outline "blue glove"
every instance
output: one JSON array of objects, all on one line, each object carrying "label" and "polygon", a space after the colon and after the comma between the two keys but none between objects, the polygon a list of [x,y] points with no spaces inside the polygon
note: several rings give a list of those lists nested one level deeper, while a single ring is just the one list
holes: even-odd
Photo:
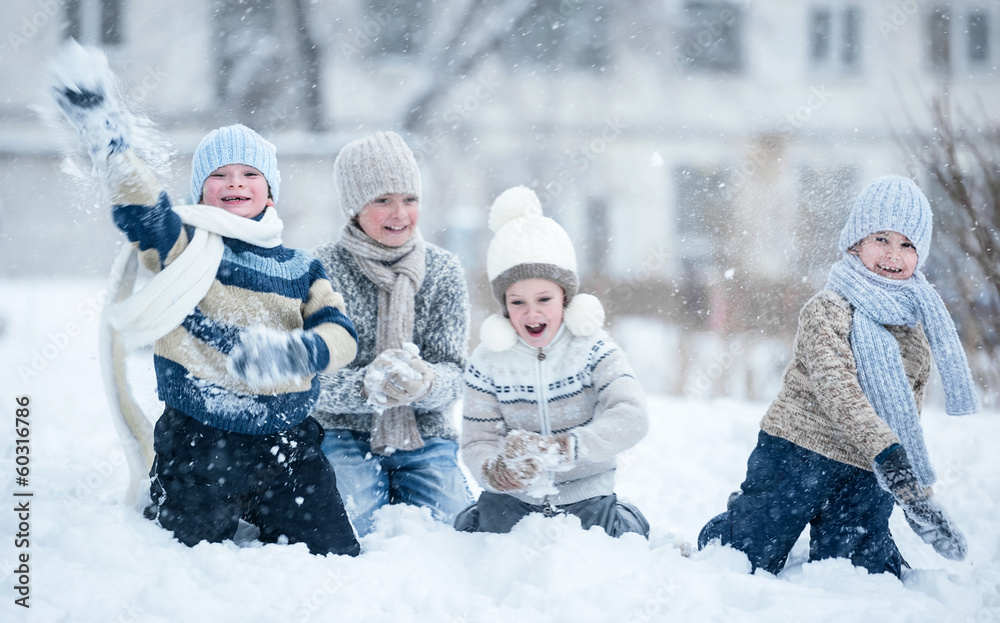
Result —
[{"label": "blue glove", "polygon": [[314,362],[307,340],[316,337],[311,333],[295,330],[290,332],[260,327],[242,332],[238,342],[230,352],[227,362],[227,368],[231,374],[241,379],[255,389],[274,387],[283,383],[307,377],[317,372],[320,368]]}]

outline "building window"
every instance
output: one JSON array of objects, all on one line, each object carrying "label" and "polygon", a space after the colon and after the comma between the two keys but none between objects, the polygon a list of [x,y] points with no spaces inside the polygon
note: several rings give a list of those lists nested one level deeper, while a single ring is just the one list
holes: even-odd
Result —
[{"label": "building window", "polygon": [[674,169],[676,218],[675,222],[679,272],[676,277],[676,285],[685,309],[701,322],[725,322],[725,298],[719,286],[720,267],[730,267],[738,250],[734,248],[732,237],[733,208],[728,189],[728,173],[712,167],[682,166]]},{"label": "building window", "polygon": [[82,43],[110,46],[124,43],[123,10],[123,0],[64,0],[66,19],[64,33],[66,37],[75,39]]},{"label": "building window", "polygon": [[859,8],[852,6],[839,7],[835,9],[829,6],[813,8],[810,18],[810,59],[813,65],[817,67],[849,71],[858,69],[860,63],[860,28],[861,14]]},{"label": "building window", "polygon": [[606,4],[575,1],[576,9],[572,15],[572,19],[568,21],[565,41],[566,51],[564,55],[576,68],[602,70],[610,62],[609,8]]},{"label": "building window", "polygon": [[977,65],[986,65],[990,59],[990,35],[989,28],[990,22],[988,12],[983,8],[978,8],[969,13],[967,53],[970,64]]},{"label": "building window", "polygon": [[587,200],[586,205],[588,228],[584,244],[580,248],[581,259],[587,274],[598,276],[608,275],[608,242],[612,236],[608,203],[605,199],[593,197]]},{"label": "building window", "polygon": [[842,24],[840,58],[841,62],[844,67],[856,67],[859,62],[860,44],[859,46],[860,34],[860,11],[853,7],[848,7],[843,10],[842,15]]},{"label": "building window", "polygon": [[609,9],[606,5],[574,0],[539,0],[510,37],[503,51],[513,64],[544,65],[554,70],[566,65],[576,68],[602,70],[608,63],[610,57],[608,23]]},{"label": "building window", "polygon": [[727,224],[731,221],[729,194],[727,190],[727,175],[722,171],[697,167],[678,167],[674,172],[674,181],[676,192],[676,230],[685,258],[700,261],[724,261],[720,254],[725,251],[725,238],[728,234]]},{"label": "building window", "polygon": [[935,71],[946,72],[951,69],[950,32],[951,13],[948,8],[936,7],[931,10],[929,20],[929,46],[930,65]]},{"label": "building window", "polygon": [[821,9],[814,9],[811,18],[810,49],[810,57],[814,63],[823,63],[830,57],[831,45],[830,46],[832,27],[832,14],[830,8],[823,8]]},{"label": "building window", "polygon": [[740,6],[726,2],[686,2],[684,12],[684,22],[681,27],[680,35],[680,58],[683,66],[695,70],[706,70],[730,73],[739,72],[742,68],[742,10]]},{"label": "building window", "polygon": [[932,7],[928,15],[928,57],[931,70],[940,73],[950,73],[969,70],[992,69],[995,54],[993,50],[995,36],[992,30],[997,22],[993,13],[997,9],[981,4],[968,6]]},{"label": "building window", "polygon": [[367,17],[365,22],[375,34],[369,47],[370,52],[374,57],[397,56],[412,56],[421,53],[426,43],[429,26],[429,2],[422,0],[411,2],[404,2],[400,0],[369,0]]}]

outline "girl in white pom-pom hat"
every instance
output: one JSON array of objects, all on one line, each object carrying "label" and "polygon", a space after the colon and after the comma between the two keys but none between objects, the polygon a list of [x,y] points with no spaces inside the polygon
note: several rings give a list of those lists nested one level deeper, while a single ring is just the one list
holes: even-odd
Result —
[{"label": "girl in white pom-pom hat", "polygon": [[480,342],[466,368],[461,453],[474,478],[485,489],[477,502],[458,515],[454,526],[461,531],[507,533],[519,520],[531,513],[576,515],[585,530],[598,525],[614,537],[632,531],[648,537],[648,522],[634,506],[618,501],[614,491],[616,455],[636,444],[648,431],[645,397],[622,350],[602,328],[605,310],[594,296],[578,293],[577,258],[567,233],[553,220],[544,216],[536,194],[526,187],[514,187],[501,194],[490,209],[489,226],[496,233],[487,251],[487,274],[504,314],[489,317],[481,327]]}]

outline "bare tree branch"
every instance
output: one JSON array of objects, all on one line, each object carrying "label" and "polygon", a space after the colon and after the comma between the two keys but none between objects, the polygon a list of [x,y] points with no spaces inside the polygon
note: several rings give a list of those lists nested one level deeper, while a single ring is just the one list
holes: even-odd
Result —
[{"label": "bare tree branch", "polygon": [[535,0],[507,0],[503,2],[492,2],[488,0],[472,0],[463,17],[456,23],[454,31],[445,38],[442,46],[424,51],[424,55],[436,60],[432,69],[433,77],[408,105],[403,122],[403,128],[408,131],[415,131],[428,121],[427,112],[480,63],[501,47],[503,41],[531,15],[535,4]]},{"label": "bare tree branch", "polygon": [[959,301],[949,301],[967,341],[977,350],[984,352],[989,363],[978,373],[992,381],[989,385],[995,387],[1000,379],[995,363],[1000,357],[1000,125],[983,111],[975,118],[960,111],[954,111],[946,98],[935,98],[928,103],[932,130],[924,130],[909,117],[909,127],[906,135],[893,131],[896,142],[917,164],[920,170],[946,197],[951,208],[939,212],[944,223],[943,239],[946,262],[955,278],[946,285],[963,298]]}]

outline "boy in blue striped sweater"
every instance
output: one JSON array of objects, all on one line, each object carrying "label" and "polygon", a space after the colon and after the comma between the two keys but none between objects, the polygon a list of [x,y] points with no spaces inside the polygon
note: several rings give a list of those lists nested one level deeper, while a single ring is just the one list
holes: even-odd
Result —
[{"label": "boy in blue striped sweater", "polygon": [[353,360],[358,340],[341,296],[333,291],[321,263],[308,253],[281,245],[281,222],[275,211],[280,182],[274,146],[244,125],[232,125],[208,133],[193,155],[191,189],[194,206],[174,206],[129,144],[128,133],[115,99],[110,78],[56,91],[56,100],[87,146],[111,202],[114,222],[137,248],[140,261],[155,275],[142,290],[113,309],[113,323],[133,345],[152,342],[158,394],[166,409],[154,426],[155,459],[150,475],[152,504],[145,513],[186,545],[232,539],[242,518],[258,528],[261,542],[304,542],[313,554],[359,554],[360,548],[337,490],[334,471],[320,449],[324,429],[309,414],[319,392],[317,372],[331,372]]}]

